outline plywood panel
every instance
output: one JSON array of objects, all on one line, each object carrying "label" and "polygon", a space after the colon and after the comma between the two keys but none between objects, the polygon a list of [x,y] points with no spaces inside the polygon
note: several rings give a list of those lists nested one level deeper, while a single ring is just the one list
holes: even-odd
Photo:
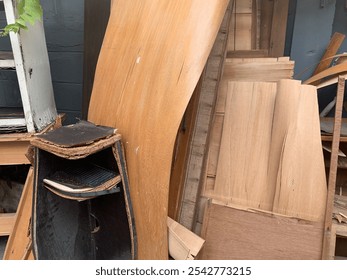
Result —
[{"label": "plywood panel", "polygon": [[320,259],[323,233],[323,224],[315,222],[307,222],[291,218],[234,209],[226,206],[211,203],[207,209],[203,226],[202,236],[206,241],[200,259],[206,259],[255,260],[274,260],[278,259],[287,260],[297,260]]},{"label": "plywood panel", "polygon": [[168,193],[171,161],[175,138],[184,112],[211,50],[228,4],[227,0],[218,0],[202,2],[198,0],[182,1],[157,0],[151,1],[136,0],[132,1],[121,0],[114,3],[111,10],[111,14],[98,62],[90,104],[88,119],[94,123],[117,127],[124,142],[129,173],[130,189],[138,236],[138,255],[140,259],[164,259],[168,257],[166,220],[167,216]]}]

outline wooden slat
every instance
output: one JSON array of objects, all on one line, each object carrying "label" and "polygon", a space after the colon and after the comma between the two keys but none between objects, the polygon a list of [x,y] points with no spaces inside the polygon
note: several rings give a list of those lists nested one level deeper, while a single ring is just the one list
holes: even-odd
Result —
[{"label": "wooden slat", "polygon": [[271,33],[269,51],[269,56],[274,57],[279,57],[284,55],[284,47],[285,45],[286,31],[288,14],[289,0],[274,0],[273,15],[272,23],[271,28]]},{"label": "wooden slat", "polygon": [[7,214],[0,213],[0,236],[7,236],[11,234],[15,220],[15,214],[13,213],[5,213]]},{"label": "wooden slat", "polygon": [[339,78],[337,91],[336,98],[335,115],[333,136],[332,143],[332,150],[331,154],[328,181],[328,193],[326,201],[326,207],[324,229],[323,249],[322,256],[323,259],[329,259],[329,254],[331,238],[336,238],[331,234],[332,226],[332,216],[334,204],[335,189],[336,185],[337,168],[338,152],[339,148],[340,136],[342,114],[344,93],[345,86],[345,82],[344,78]]},{"label": "wooden slat", "polygon": [[31,242],[30,231],[30,222],[32,206],[33,179],[33,169],[32,166],[29,170],[27,177],[18,207],[17,206],[16,218],[12,232],[7,243],[3,259],[6,260],[19,260],[28,258],[28,254],[31,250],[30,246]]},{"label": "wooden slat", "polygon": [[324,78],[326,78],[330,76],[337,75],[345,74],[347,71],[347,63],[343,63],[331,67],[325,70],[324,70],[308,79],[305,82],[304,80],[304,84],[313,84],[318,81],[319,81]]},{"label": "wooden slat", "polygon": [[225,14],[215,42],[206,64],[204,72],[201,78],[201,88],[200,97],[198,101],[197,114],[192,133],[191,144],[189,154],[187,157],[187,163],[184,181],[184,189],[178,220],[181,224],[190,229],[194,229],[194,222],[197,202],[203,180],[202,175],[206,168],[206,153],[215,103],[220,84],[220,80],[223,72],[230,21],[231,14],[234,1],[230,1],[228,8]]},{"label": "wooden slat", "polygon": [[[167,216],[170,170],[175,139],[183,114],[204,67],[226,10],[229,1],[225,0],[203,2],[199,0],[181,1],[160,0],[148,1],[137,0],[133,1],[120,0],[114,3],[111,10],[111,15],[99,57],[89,109],[88,121],[118,128],[124,142],[127,162],[132,202],[134,209],[138,242],[138,259],[167,259],[168,255],[166,222]],[[180,48],[172,48],[177,44]]]},{"label": "wooden slat", "polygon": [[[327,69],[330,65],[333,59],[333,57],[338,51],[345,38],[345,35],[337,32],[335,32],[332,37],[326,50],[320,62],[313,73],[313,76]],[[319,84],[319,80],[315,83]]]},{"label": "wooden slat", "polygon": [[260,29],[260,49],[270,50],[270,40],[272,23],[273,11],[273,1],[271,0],[262,0],[261,3],[261,8]]},{"label": "wooden slat", "polygon": [[0,152],[1,156],[0,159],[0,164],[5,165],[28,164],[29,162],[25,155],[29,146],[30,142],[31,141],[12,141],[8,142],[0,141]]},{"label": "wooden slat", "polygon": [[240,210],[210,202],[207,209],[203,225],[202,236],[206,241],[200,259],[215,260],[223,260],[227,259],[234,260],[273,260],[277,259],[288,260],[297,260],[320,259],[321,253],[321,246],[323,231],[323,227],[322,223],[312,222],[307,222],[291,218]]}]

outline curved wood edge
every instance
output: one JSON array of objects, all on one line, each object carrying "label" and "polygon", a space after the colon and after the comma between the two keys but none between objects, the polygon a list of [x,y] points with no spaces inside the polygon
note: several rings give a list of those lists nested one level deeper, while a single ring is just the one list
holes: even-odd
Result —
[{"label": "curved wood edge", "polygon": [[329,68],[325,70],[310,78],[303,82],[303,84],[313,84],[318,81],[324,78],[326,78],[330,76],[335,75],[341,74],[347,72],[347,63],[343,63]]},{"label": "curved wood edge", "polygon": [[168,259],[167,222],[169,182],[173,150],[178,128],[187,105],[205,65],[229,2],[225,0],[202,1],[198,0],[173,1],[167,0],[157,0],[149,1],[137,0],[131,1],[122,0],[114,2],[99,59],[90,103],[88,119],[94,123],[118,128],[124,142],[129,175],[129,188],[134,209],[136,228],[138,235],[138,259]]}]

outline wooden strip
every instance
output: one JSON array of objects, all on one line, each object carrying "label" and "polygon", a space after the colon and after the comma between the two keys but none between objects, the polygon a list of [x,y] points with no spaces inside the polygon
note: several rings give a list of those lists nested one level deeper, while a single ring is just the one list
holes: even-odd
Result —
[{"label": "wooden strip", "polygon": [[[250,207],[258,208],[263,196],[267,191],[267,173],[270,149],[271,132],[276,94],[276,83],[269,83],[229,82],[228,87],[228,94],[226,102],[226,108],[219,157],[213,198],[220,200]],[[273,206],[271,204],[261,209],[269,209]]]},{"label": "wooden strip", "polygon": [[0,213],[0,236],[7,236],[11,234],[15,220],[15,214],[13,213]]},{"label": "wooden strip", "polygon": [[321,79],[326,78],[330,76],[343,74],[343,73],[347,72],[347,63],[343,63],[331,67],[313,76],[305,81],[304,80],[304,84],[312,84],[316,82],[316,81],[320,81]]},{"label": "wooden strip", "polygon": [[[167,259],[168,255],[166,220],[167,216],[169,184],[173,148],[179,125],[190,98],[201,74],[216,37],[229,1],[225,0],[203,2],[199,0],[179,1],[161,0],[145,1],[139,0],[131,1],[121,0],[114,3],[111,10],[111,15],[98,61],[89,110],[88,119],[94,123],[118,128],[124,142],[129,175],[129,181],[138,237],[138,259]],[[180,48],[172,48],[177,44]]]},{"label": "wooden strip", "polygon": [[269,56],[274,57],[278,57],[283,56],[284,52],[285,40],[288,14],[289,0],[274,0],[273,16],[271,29],[271,33],[269,51]]},{"label": "wooden strip", "polygon": [[24,258],[28,251],[31,251],[30,244],[31,244],[30,229],[30,225],[32,205],[33,179],[33,170],[32,166],[29,170],[25,184],[23,190],[16,214],[16,218],[12,233],[9,238],[6,247],[3,259],[6,260],[20,260]]},{"label": "wooden strip", "polygon": [[28,141],[11,141],[7,142],[3,141],[0,141],[0,155],[1,153],[0,161],[2,165],[8,165],[25,164],[29,164],[29,160],[27,159],[25,155],[28,149],[30,143],[29,139]]},{"label": "wooden strip", "polygon": [[272,23],[273,11],[274,6],[273,5],[273,1],[271,0],[262,0],[261,3],[261,9],[260,30],[260,49],[269,50],[270,48],[270,39]]},{"label": "wooden strip", "polygon": [[340,136],[342,114],[344,93],[345,86],[345,82],[344,78],[339,78],[336,98],[335,115],[333,136],[332,143],[332,150],[331,155],[328,182],[328,192],[326,202],[326,207],[324,227],[324,233],[323,246],[322,259],[329,259],[329,250],[330,246],[331,238],[333,238],[331,230],[332,230],[332,216],[334,204],[335,188],[336,184],[337,168],[338,152],[339,148]]},{"label": "wooden strip", "polygon": [[291,218],[268,214],[258,213],[254,213],[212,203],[207,206],[203,224],[202,236],[206,241],[200,259],[209,260],[223,260],[227,259],[234,260],[273,260],[277,259],[284,260],[297,260],[320,259],[323,227],[322,223],[308,222]]},{"label": "wooden strip", "polygon": [[[300,85],[296,92],[289,82],[283,101],[285,103],[281,106],[284,111],[286,106],[294,114],[283,114],[284,112],[275,112],[274,119],[276,120],[283,116],[288,116],[288,123],[281,122],[273,131],[274,138],[283,137],[278,143],[279,150],[273,155],[278,159],[277,172],[271,173],[271,178],[276,180],[276,190],[273,209],[273,212],[313,221],[323,221],[324,217],[325,207],[327,192],[325,170],[320,131],[320,125],[318,107],[317,92],[315,86]],[[291,104],[289,103],[294,94],[297,98],[296,102]],[[283,125],[283,129],[279,127]],[[270,166],[272,162],[270,159]]]},{"label": "wooden strip", "polygon": [[[345,35],[337,32],[335,32],[332,37],[326,50],[320,62],[313,73],[313,76],[327,69],[330,65],[333,59],[334,58],[330,58],[335,55],[338,51],[345,38]],[[319,80],[315,83],[319,84]]]},{"label": "wooden strip", "polygon": [[227,56],[227,58],[241,58],[248,57],[253,58],[264,57],[268,56],[268,50],[262,49],[258,50],[244,50],[232,51],[228,51]]},{"label": "wooden strip", "polygon": [[202,185],[206,168],[206,154],[212,119],[221,78],[223,70],[226,53],[227,38],[230,23],[230,19],[232,11],[233,1],[231,1],[225,14],[224,18],[215,42],[205,67],[204,73],[201,78],[201,91],[197,109],[198,111],[192,132],[192,136],[190,150],[187,159],[187,166],[184,181],[184,188],[178,221],[187,228],[193,229],[198,196]]}]

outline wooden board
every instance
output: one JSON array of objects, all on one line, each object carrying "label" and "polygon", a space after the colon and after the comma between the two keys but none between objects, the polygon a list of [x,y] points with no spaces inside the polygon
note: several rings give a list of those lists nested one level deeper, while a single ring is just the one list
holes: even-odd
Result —
[{"label": "wooden board", "polygon": [[166,222],[167,216],[169,180],[174,143],[179,125],[190,98],[200,76],[215,39],[228,4],[227,0],[202,2],[198,0],[182,1],[157,0],[153,1],[144,1],[140,0],[130,1],[121,0],[114,3],[98,61],[89,110],[88,120],[100,124],[117,127],[125,144],[126,156],[129,173],[130,188],[138,236],[138,259],[167,259],[168,255]]},{"label": "wooden board", "polygon": [[27,177],[23,190],[20,202],[19,203],[16,214],[16,218],[12,232],[7,243],[3,259],[6,260],[15,260],[28,259],[32,256],[31,249],[30,223],[31,218],[32,206],[33,179],[33,169],[30,167]]},{"label": "wooden board", "polygon": [[[213,194],[213,198],[220,200],[250,207],[258,208],[263,199],[262,197],[268,193],[267,187],[267,173],[270,150],[271,133],[276,95],[276,83],[229,82],[228,87],[228,91],[221,143],[217,169],[216,180]],[[268,210],[272,208],[272,203],[268,205],[264,205],[262,209]]]},{"label": "wooden board", "polygon": [[[279,160],[270,160],[270,178],[276,178],[276,190],[274,201],[273,212],[314,221],[321,221],[324,219],[326,196],[327,198],[327,187],[323,154],[320,133],[320,127],[318,107],[317,92],[315,86],[300,85],[295,91],[292,84],[296,81],[283,81],[277,95],[284,98],[279,100],[278,111],[275,111],[274,120],[278,120],[277,125],[273,130],[273,140],[279,150],[274,151],[274,157]],[[272,173],[271,162],[275,166],[278,161],[277,172]],[[281,116],[287,117],[282,121]],[[285,113],[286,108],[288,113]]]},{"label": "wooden board", "polygon": [[217,259],[244,260],[274,260],[278,259],[287,260],[293,260],[320,259],[321,255],[321,248],[323,233],[323,227],[322,223],[312,222],[307,222],[291,218],[262,213],[251,212],[232,208],[214,203],[210,203],[207,208],[203,225],[202,236],[206,241],[201,254],[200,259],[211,260]]},{"label": "wooden board", "polygon": [[0,236],[7,236],[11,234],[15,220],[15,214],[13,213],[0,213]]}]

